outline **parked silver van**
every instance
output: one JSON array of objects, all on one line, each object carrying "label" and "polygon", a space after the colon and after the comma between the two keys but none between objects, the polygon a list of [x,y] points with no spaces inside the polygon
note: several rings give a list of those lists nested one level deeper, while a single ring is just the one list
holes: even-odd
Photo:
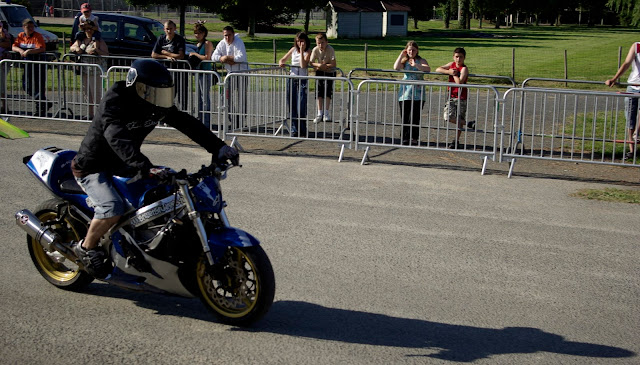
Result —
[{"label": "parked silver van", "polygon": [[[16,4],[9,4],[4,2],[0,2],[0,20],[7,23],[9,32],[14,38],[18,36],[19,33],[23,31],[22,27],[22,23],[24,19],[28,18],[34,21],[35,24],[38,24],[24,6]],[[54,34],[41,28],[38,26],[35,30],[43,36],[46,44],[46,51],[50,52],[58,50],[58,37]]]}]

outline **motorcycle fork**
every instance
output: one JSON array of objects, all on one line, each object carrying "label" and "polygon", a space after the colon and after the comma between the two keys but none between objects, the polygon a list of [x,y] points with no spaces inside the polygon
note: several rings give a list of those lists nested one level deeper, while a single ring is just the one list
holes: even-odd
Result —
[{"label": "motorcycle fork", "polygon": [[213,266],[215,263],[208,244],[208,237],[200,213],[196,209],[193,201],[189,193],[188,181],[184,180],[177,180],[176,182],[179,188],[180,193],[185,203],[187,216],[193,223],[201,243],[203,251],[205,254],[210,265]]}]

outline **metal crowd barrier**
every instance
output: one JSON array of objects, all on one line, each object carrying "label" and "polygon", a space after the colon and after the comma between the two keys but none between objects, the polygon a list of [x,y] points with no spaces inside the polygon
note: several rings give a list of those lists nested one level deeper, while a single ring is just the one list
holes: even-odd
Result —
[{"label": "metal crowd barrier", "polygon": [[[640,167],[640,155],[635,148],[638,138],[627,128],[625,116],[625,98],[640,99],[640,94],[602,92],[556,89],[520,88],[507,91],[504,102],[506,106],[503,110],[502,123],[505,127],[505,136],[509,136],[503,143],[499,160],[510,159],[509,177],[511,176],[517,158],[525,158]],[[629,159],[626,155],[631,147],[635,151]]]},{"label": "metal crowd barrier", "polygon": [[0,61],[1,78],[5,79],[2,86],[2,114],[21,117],[68,119],[76,120],[81,119],[86,120],[93,113],[93,109],[102,98],[103,93],[102,76],[102,68],[95,64],[75,64],[64,62],[9,60]]},{"label": "metal crowd barrier", "polygon": [[[598,85],[604,88],[606,87],[604,81],[581,80],[565,79],[545,78],[541,78],[531,77],[533,78],[528,78],[523,81],[521,87],[524,88],[528,87],[531,88],[530,83],[538,82],[546,84],[550,83],[559,84],[565,84],[566,87],[568,84],[591,85]],[[630,84],[623,82],[616,84],[622,86],[627,86]],[[542,88],[549,88],[548,86]]]},{"label": "metal crowd barrier", "polygon": [[[351,145],[352,133],[347,133],[349,122],[348,107],[353,86],[350,81],[345,78],[281,75],[237,72],[228,74],[224,81],[225,96],[224,101],[224,138],[246,136],[322,141],[342,144],[339,160],[342,159],[345,145]],[[330,120],[313,123],[316,116],[316,94],[318,83],[333,81]],[[322,97],[326,97],[327,87]]]},{"label": "metal crowd barrier", "polygon": [[[342,77],[292,76],[258,71],[230,73],[223,79],[218,72],[186,69],[169,69],[176,81],[176,106],[206,123],[223,139],[232,138],[235,144],[239,136],[321,141],[341,144],[340,162],[346,146],[357,149],[366,146],[362,163],[367,159],[370,148],[375,146],[424,150],[444,150],[481,155],[484,159],[482,174],[486,168],[487,160],[510,161],[509,178],[513,172],[516,159],[525,158],[640,167],[640,155],[635,149],[638,138],[626,125],[624,107],[626,98],[639,100],[640,94],[533,88],[511,88],[502,97],[495,86],[470,84],[459,85],[439,82],[379,79],[363,79],[355,89],[352,80]],[[105,57],[84,56],[77,60],[65,55],[64,60],[81,62],[64,62],[5,59],[0,62],[0,114],[18,117],[89,121],[108,87],[116,81],[125,79],[129,66],[112,66],[105,70]],[[446,120],[443,111],[449,97],[448,88],[452,86],[468,90],[466,124],[460,127]],[[333,81],[330,120],[315,122],[318,84],[327,81]],[[399,89],[405,86],[415,86],[414,90],[423,90],[421,101],[402,111],[407,104],[398,103]],[[416,116],[413,122],[403,123],[402,114]],[[459,132],[459,143],[452,143]],[[288,73],[288,68],[277,68]]]},{"label": "metal crowd barrier", "polygon": [[[425,75],[429,77],[429,81],[436,81],[445,79],[448,75],[443,74],[436,72],[410,71],[389,69],[354,68],[348,74],[348,79],[353,80],[387,79],[397,80],[402,74],[409,73]],[[492,81],[491,85],[497,88],[507,89],[513,87],[517,87],[517,83],[511,77],[494,75],[469,74],[470,81],[475,81],[478,79],[482,79]],[[437,79],[433,80],[432,77]]]},{"label": "metal crowd barrier", "polygon": [[[455,86],[468,90],[465,121],[458,119],[451,123],[447,114],[446,120],[444,109],[448,102],[451,83],[440,83],[421,81],[377,80],[364,80],[358,85],[352,123],[355,127],[355,148],[366,146],[361,164],[367,160],[370,147],[375,146],[429,150],[448,150],[460,153],[469,153],[481,155],[484,159],[483,168],[484,173],[488,156],[495,161],[499,147],[499,136],[502,131],[498,123],[498,106],[500,95],[496,88],[492,86],[464,84]],[[417,99],[416,103],[399,103],[400,88],[410,86],[414,90],[409,99]],[[404,123],[402,115],[408,115],[408,123]],[[413,94],[422,88],[422,96]],[[460,104],[456,108],[456,115],[460,115]],[[457,132],[460,132],[459,142],[455,143]],[[464,127],[458,127],[459,123],[464,123]]]}]

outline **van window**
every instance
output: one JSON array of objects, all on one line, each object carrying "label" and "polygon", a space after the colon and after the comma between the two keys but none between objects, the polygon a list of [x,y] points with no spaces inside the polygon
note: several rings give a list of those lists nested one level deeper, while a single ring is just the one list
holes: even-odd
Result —
[{"label": "van window", "polygon": [[100,25],[102,32],[101,31],[102,38],[106,41],[115,41],[117,36],[117,22],[111,21],[101,21],[101,25]]},{"label": "van window", "polygon": [[147,31],[140,25],[139,24],[127,23],[125,21],[124,26],[124,35],[125,39],[134,40],[142,42],[145,35],[147,35]]},{"label": "van window", "polygon": [[1,8],[3,13],[10,27],[14,27],[21,28],[22,26],[22,21],[27,18],[33,20],[33,19],[28,11],[25,7],[17,6],[5,6]]},{"label": "van window", "polygon": [[162,23],[158,22],[154,22],[149,24],[148,25],[150,29],[150,30],[155,36],[157,38],[164,34],[164,26]]}]

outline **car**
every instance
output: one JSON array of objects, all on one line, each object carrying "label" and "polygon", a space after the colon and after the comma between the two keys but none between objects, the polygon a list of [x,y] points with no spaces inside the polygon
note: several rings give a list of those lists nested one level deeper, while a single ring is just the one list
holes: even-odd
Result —
[{"label": "car", "polygon": [[[97,12],[91,13],[98,17],[102,37],[105,41],[108,47],[110,55],[133,56],[150,56],[155,45],[157,38],[164,33],[164,24],[154,19],[117,13]],[[72,43],[78,31],[80,17],[76,16],[72,28]],[[197,52],[196,48],[193,44],[187,43],[185,53]]]},{"label": "car", "polygon": [[21,5],[2,2],[0,2],[0,20],[4,22],[7,26],[9,32],[15,39],[19,33],[23,31],[22,25],[23,19],[31,19],[37,26],[35,30],[43,36],[46,44],[46,52],[55,52],[58,48],[58,37],[54,34],[39,27],[39,22],[35,21],[27,9],[27,8]]}]

